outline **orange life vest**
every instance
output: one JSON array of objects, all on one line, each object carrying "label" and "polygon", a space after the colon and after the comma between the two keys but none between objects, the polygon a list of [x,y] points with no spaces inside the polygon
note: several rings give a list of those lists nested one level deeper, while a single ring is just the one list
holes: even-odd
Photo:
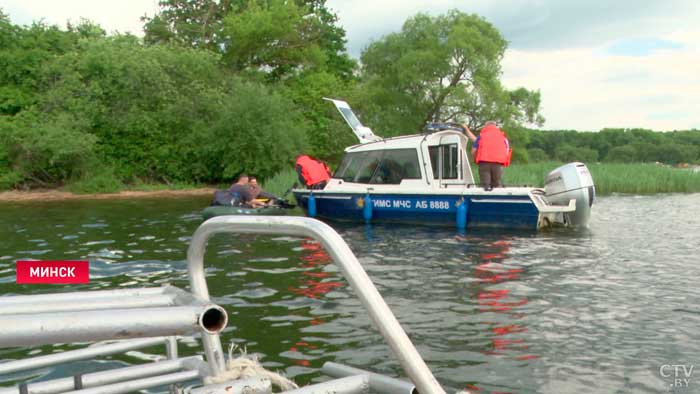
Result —
[{"label": "orange life vest", "polygon": [[510,159],[512,151],[507,144],[507,139],[505,135],[497,126],[489,124],[482,129],[479,135],[479,140],[475,159],[476,163],[485,162],[499,163],[508,166],[510,163]]},{"label": "orange life vest", "polygon": [[296,163],[296,167],[306,186],[310,186],[320,183],[318,182],[328,181],[331,177],[331,172],[327,165],[306,155],[302,155],[297,158]]}]

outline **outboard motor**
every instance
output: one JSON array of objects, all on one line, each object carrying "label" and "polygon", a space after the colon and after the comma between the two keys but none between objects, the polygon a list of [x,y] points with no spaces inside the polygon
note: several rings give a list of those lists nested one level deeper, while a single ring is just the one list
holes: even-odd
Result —
[{"label": "outboard motor", "polygon": [[578,162],[563,165],[550,172],[545,179],[545,194],[549,202],[554,205],[568,205],[571,199],[576,199],[576,210],[573,212],[565,213],[565,217],[567,224],[575,226],[585,226],[589,219],[591,207],[595,199],[595,189],[591,175],[585,164]]}]

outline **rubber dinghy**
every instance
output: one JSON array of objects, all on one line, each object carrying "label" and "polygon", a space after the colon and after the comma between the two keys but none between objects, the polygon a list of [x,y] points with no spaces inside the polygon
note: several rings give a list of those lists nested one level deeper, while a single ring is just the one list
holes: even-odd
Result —
[{"label": "rubber dinghy", "polygon": [[252,208],[241,206],[232,206],[214,205],[205,208],[202,212],[203,219],[206,220],[216,216],[233,215],[286,215],[290,208],[283,208],[285,207],[275,205],[258,208]]}]

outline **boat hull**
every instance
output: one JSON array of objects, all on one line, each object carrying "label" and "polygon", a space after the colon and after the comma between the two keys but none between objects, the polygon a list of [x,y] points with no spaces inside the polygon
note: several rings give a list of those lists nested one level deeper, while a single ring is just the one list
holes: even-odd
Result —
[{"label": "boat hull", "polygon": [[[539,223],[539,211],[528,195],[480,195],[444,194],[438,195],[385,193],[387,194],[371,194],[371,223],[399,223],[432,225],[457,227],[458,206],[464,202],[466,209],[466,227],[470,228],[483,227],[537,230]],[[335,193],[314,191],[316,217],[331,220],[358,222],[365,222],[365,194],[355,193]],[[309,196],[312,191],[293,191],[297,203],[308,216],[309,210]]]},{"label": "boat hull", "polygon": [[275,206],[258,208],[252,208],[228,206],[222,206],[218,205],[216,206],[210,206],[205,208],[202,212],[202,217],[206,220],[215,216],[234,215],[285,215],[289,209]]}]

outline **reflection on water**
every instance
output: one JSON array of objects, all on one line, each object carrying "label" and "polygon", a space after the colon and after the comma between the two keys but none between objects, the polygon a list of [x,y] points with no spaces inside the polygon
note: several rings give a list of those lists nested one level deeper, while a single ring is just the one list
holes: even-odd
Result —
[{"label": "reflection on water", "polygon": [[[532,233],[474,232],[459,235],[450,229],[391,226],[335,226],[351,247],[438,378],[451,391],[465,388],[477,393],[520,393],[665,392],[671,383],[658,373],[662,364],[700,364],[700,304],[698,247],[700,230],[700,215],[694,214],[700,200],[699,195],[668,195],[651,197],[610,197],[597,200],[589,230]],[[231,322],[223,335],[223,343],[236,342],[259,356],[266,367],[282,371],[302,384],[315,380],[324,361],[334,361],[393,375],[402,375],[400,368],[337,268],[317,242],[303,238],[219,235],[210,241],[205,258],[209,287],[214,299],[228,310]],[[29,294],[42,292],[160,285],[164,282],[187,288],[185,253],[191,235],[201,221],[198,210],[208,202],[204,199],[0,204],[0,288],[3,293]],[[71,287],[23,286],[14,284],[15,259],[90,259],[91,284]],[[100,362],[81,362],[0,378],[0,383],[28,379],[45,379],[69,372],[98,370],[113,365],[135,364],[163,352],[159,347],[106,358]],[[0,360],[67,350],[72,346],[62,344],[24,349],[0,349]],[[182,355],[193,355],[200,349],[191,340],[180,345]],[[700,392],[700,376],[694,384],[687,392]]]}]

